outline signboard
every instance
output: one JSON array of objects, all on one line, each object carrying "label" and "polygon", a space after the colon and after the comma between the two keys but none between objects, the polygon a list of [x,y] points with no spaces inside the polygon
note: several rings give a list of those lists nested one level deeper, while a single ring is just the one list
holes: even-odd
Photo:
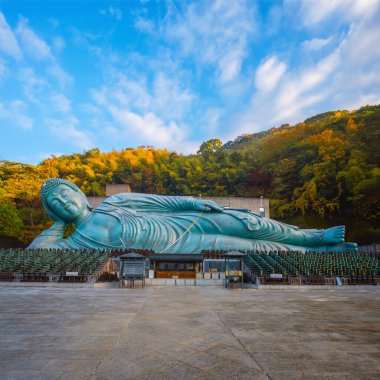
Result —
[{"label": "signboard", "polygon": [[283,275],[281,274],[270,274],[270,278],[278,279],[282,279],[283,277]]},{"label": "signboard", "polygon": [[66,272],[66,276],[78,276],[79,273],[77,272]]},{"label": "signboard", "polygon": [[178,279],[179,276],[172,276],[172,279]]},{"label": "signboard", "polygon": [[229,270],[231,271],[226,271],[226,276],[240,276],[240,277],[242,276],[242,272],[238,270]]}]

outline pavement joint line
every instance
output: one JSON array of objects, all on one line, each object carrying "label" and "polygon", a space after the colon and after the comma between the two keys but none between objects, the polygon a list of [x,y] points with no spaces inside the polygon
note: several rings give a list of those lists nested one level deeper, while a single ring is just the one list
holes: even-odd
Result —
[{"label": "pavement joint line", "polygon": [[[203,371],[207,371],[195,366],[190,363],[186,362],[183,360],[176,358],[174,358],[167,354],[162,352],[158,352],[160,353],[172,360],[178,361],[179,362],[187,366],[189,366],[198,370]],[[200,351],[194,350],[198,352]]]},{"label": "pavement joint line", "polygon": [[[138,310],[137,310],[135,315],[126,325],[115,338],[113,342],[107,350],[104,356],[100,359],[98,364],[97,365],[90,373],[88,379],[89,380],[95,375],[99,367],[104,360],[111,354],[116,343],[120,340],[124,333],[128,330],[129,326],[134,320],[137,316],[138,315],[138,311],[142,309],[146,302],[148,301],[149,297],[146,297],[141,305]],[[62,374],[61,378],[64,375]]]},{"label": "pavement joint line", "polygon": [[[178,288],[158,287],[140,291],[58,289],[20,289],[16,291],[0,289],[0,328],[5,332],[0,338],[0,379],[57,378],[87,379],[93,371],[92,379],[138,379],[165,380],[170,377],[180,379],[229,379],[233,377],[260,380],[269,380],[260,364],[273,379],[329,378],[339,379],[343,378],[380,379],[379,355],[380,351],[378,313],[380,306],[380,289],[353,288],[351,293],[328,290],[306,292],[302,290],[228,291],[222,288]],[[121,334],[120,340],[115,340]]]},{"label": "pavement joint line", "polygon": [[223,325],[227,330],[234,338],[244,350],[252,359],[259,367],[262,370],[263,374],[267,376],[269,380],[271,380],[271,378],[268,374],[260,364],[254,357],[246,348],[242,342],[240,340],[231,330],[221,317],[214,307],[212,307],[213,312],[214,312]]}]

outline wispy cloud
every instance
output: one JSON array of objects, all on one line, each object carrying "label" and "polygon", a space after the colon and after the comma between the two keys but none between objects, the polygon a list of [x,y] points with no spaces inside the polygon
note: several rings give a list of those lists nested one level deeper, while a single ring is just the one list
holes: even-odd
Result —
[{"label": "wispy cloud", "polygon": [[74,117],[68,117],[66,118],[57,119],[49,118],[45,119],[45,124],[52,133],[59,139],[67,142],[77,148],[84,150],[92,149],[95,145],[91,133],[79,129],[80,124],[78,120]]},{"label": "wispy cloud", "polygon": [[53,48],[56,53],[58,53],[62,51],[65,48],[66,44],[65,40],[60,36],[55,36],[53,39]]},{"label": "wispy cloud", "polygon": [[276,56],[272,56],[265,59],[258,68],[255,75],[255,83],[258,90],[265,93],[272,91],[276,86],[283,76],[286,70],[287,66],[284,62],[279,61]]},{"label": "wispy cloud", "polygon": [[307,50],[318,50],[324,47],[330,43],[332,39],[331,37],[327,38],[313,38],[309,40],[306,40],[302,42],[302,47]]},{"label": "wispy cloud", "polygon": [[[3,99],[9,99],[0,103],[0,118],[3,129],[17,128],[29,132],[31,139],[36,139],[43,128],[43,119],[50,127],[44,131],[44,138],[56,138],[56,141],[62,141],[78,148],[84,149],[93,146],[91,134],[81,130],[80,121],[75,117],[70,98],[65,93],[65,89],[73,83],[73,78],[62,67],[55,53],[61,51],[65,44],[63,38],[59,37],[53,38],[52,43],[56,48],[52,49],[46,40],[37,34],[26,18],[20,16],[16,27],[12,29],[1,12],[0,15],[0,53],[4,54],[2,59],[0,56],[0,63],[3,63],[4,79],[13,85],[7,94],[3,93]],[[17,98],[11,95],[17,93]]]},{"label": "wispy cloud", "polygon": [[8,104],[4,104],[0,102],[0,120],[6,123],[7,128],[15,128],[13,127],[20,128],[26,130],[31,130],[33,126],[33,122],[34,122],[33,118],[28,115],[28,107],[26,103],[20,100],[14,100]]},{"label": "wispy cloud", "polygon": [[0,50],[4,52],[8,55],[16,59],[22,59],[22,53],[16,38],[14,34],[6,20],[3,14],[0,11]]},{"label": "wispy cloud", "polygon": [[141,16],[137,16],[134,24],[135,28],[143,32],[151,33],[154,31],[155,27],[153,22],[149,20],[148,20]]},{"label": "wispy cloud", "polygon": [[69,113],[71,110],[71,102],[67,97],[60,93],[53,93],[50,97],[50,103],[51,105],[56,111],[64,113]]},{"label": "wispy cloud", "polygon": [[46,91],[48,87],[48,83],[47,79],[43,77],[38,75],[33,68],[29,67],[21,67],[18,71],[17,79],[21,86],[23,94],[28,100],[36,104],[40,104],[40,96]]},{"label": "wispy cloud", "polygon": [[181,87],[181,84],[175,79],[167,77],[164,73],[160,72],[155,73],[154,79],[149,83],[145,77],[130,79],[123,72],[117,71],[107,84],[103,85],[99,90],[92,90],[93,98],[98,104],[103,105],[115,104],[118,106],[144,113],[153,112],[158,114],[165,119],[181,119],[188,111],[194,97],[189,90]]},{"label": "wispy cloud", "polygon": [[235,116],[238,127],[235,131],[247,133],[264,129],[286,122],[296,122],[321,111],[331,109],[356,108],[366,104],[378,103],[380,99],[380,78],[378,74],[380,67],[380,50],[375,42],[380,40],[380,1],[336,1],[326,2],[306,1],[289,1],[284,5],[298,10],[300,24],[307,29],[314,28],[316,24],[324,23],[328,30],[329,23],[336,23],[336,17],[339,13],[339,22],[349,25],[345,31],[330,28],[331,34],[326,36],[326,31],[323,31],[324,36],[319,38],[318,33],[312,38],[301,41],[299,47],[307,51],[307,57],[293,62],[291,56],[284,54],[281,62],[276,55],[269,56],[257,67],[255,75],[256,91],[252,94],[251,103],[244,113]]},{"label": "wispy cloud", "polygon": [[119,8],[111,6],[109,6],[109,7],[105,9],[101,9],[99,12],[101,15],[114,17],[117,20],[121,20],[122,18],[122,12]]},{"label": "wispy cloud", "polygon": [[164,73],[157,73],[150,86],[144,77],[137,80],[130,79],[121,72],[116,72],[116,77],[111,79],[112,84],[104,85],[100,89],[91,91],[95,109],[102,108],[105,112],[102,116],[105,121],[110,115],[112,122],[112,127],[107,129],[113,137],[120,136],[127,140],[131,137],[141,145],[152,145],[156,147],[170,147],[174,148],[183,145],[188,134],[186,125],[175,120],[182,120],[191,105],[193,97],[187,89],[183,89],[175,79],[168,78]]},{"label": "wispy cloud", "polygon": [[182,54],[192,58],[196,64],[207,64],[214,70],[216,77],[220,84],[234,80],[241,72],[243,60],[249,55],[249,43],[254,35],[257,27],[255,7],[250,3],[242,0],[236,1],[219,0],[215,1],[200,2],[191,4],[181,12],[176,13],[174,17],[168,16],[162,30],[168,40],[178,45]]},{"label": "wispy cloud", "polygon": [[[380,22],[380,0],[282,0],[270,3],[247,0],[216,0],[181,2],[169,0],[164,2],[129,2],[105,3],[89,12],[82,18],[67,18],[65,11],[58,17],[61,2],[56,3],[57,11],[43,19],[30,12],[23,2],[9,2],[3,11],[13,9],[12,17],[0,12],[0,123],[3,131],[10,130],[35,138],[32,145],[48,138],[52,151],[65,152],[96,147],[106,150],[128,146],[149,145],[194,153],[202,141],[212,138],[236,138],[239,134],[255,132],[285,123],[294,123],[314,114],[332,109],[355,108],[366,104],[380,102]],[[40,145],[37,152],[45,152],[47,147]]]},{"label": "wispy cloud", "polygon": [[52,59],[52,54],[50,48],[45,41],[38,37],[36,33],[28,26],[28,22],[25,18],[21,18],[18,25],[16,29],[16,34],[21,42],[23,46],[23,50],[28,54],[28,57],[37,60],[48,60]]},{"label": "wispy cloud", "polygon": [[288,3],[292,2],[299,11],[302,24],[307,27],[323,22],[328,22],[333,18],[334,23],[340,23],[360,18],[361,20],[371,18],[374,12],[378,11],[379,0],[337,0],[329,1],[307,0],[301,0],[297,1],[289,0]]},{"label": "wispy cloud", "polygon": [[157,147],[169,147],[184,140],[185,134],[183,126],[179,127],[174,121],[166,124],[158,117],[154,114],[152,112],[142,116],[124,109],[118,108],[111,106],[109,110],[116,122],[123,127],[121,131],[123,136],[126,137],[133,135],[140,141],[144,141]]}]

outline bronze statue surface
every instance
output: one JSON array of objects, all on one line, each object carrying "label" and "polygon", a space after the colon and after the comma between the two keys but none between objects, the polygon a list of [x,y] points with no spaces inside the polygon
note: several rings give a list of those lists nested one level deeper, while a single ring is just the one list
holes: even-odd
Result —
[{"label": "bronze statue surface", "polygon": [[[177,196],[166,196],[132,193],[123,193],[111,196],[105,200],[95,209],[90,208],[86,197],[76,185],[64,179],[54,178],[45,182],[41,189],[41,199],[48,214],[56,223],[36,237],[28,248],[79,248],[120,249],[124,248],[151,249],[158,253],[199,253],[203,250],[286,250],[317,251],[357,251],[357,244],[344,242],[345,226],[338,226],[323,230],[306,230],[263,217],[259,214],[248,210],[225,208],[214,202],[191,197]],[[67,238],[63,238],[66,223],[74,223],[76,227],[75,232]]]}]

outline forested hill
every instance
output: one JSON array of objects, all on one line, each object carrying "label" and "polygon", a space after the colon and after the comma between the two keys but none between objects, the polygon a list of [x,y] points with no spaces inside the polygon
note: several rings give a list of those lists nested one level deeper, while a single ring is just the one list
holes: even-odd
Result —
[{"label": "forested hill", "polygon": [[380,213],[380,106],[365,106],[357,111],[336,111],[319,114],[293,126],[287,124],[264,132],[239,137],[223,146],[218,138],[203,143],[197,154],[187,156],[173,152],[145,147],[104,153],[95,148],[83,153],[50,158],[35,166],[5,161],[0,162],[0,235],[21,237],[27,242],[49,223],[42,208],[39,198],[39,187],[49,177],[61,177],[75,182],[88,195],[104,195],[106,183],[129,183],[133,191],[159,194],[198,195],[264,196],[271,199],[271,214],[274,218],[296,223],[304,227],[316,227],[338,223],[347,224],[352,238],[363,243],[379,241]]}]

